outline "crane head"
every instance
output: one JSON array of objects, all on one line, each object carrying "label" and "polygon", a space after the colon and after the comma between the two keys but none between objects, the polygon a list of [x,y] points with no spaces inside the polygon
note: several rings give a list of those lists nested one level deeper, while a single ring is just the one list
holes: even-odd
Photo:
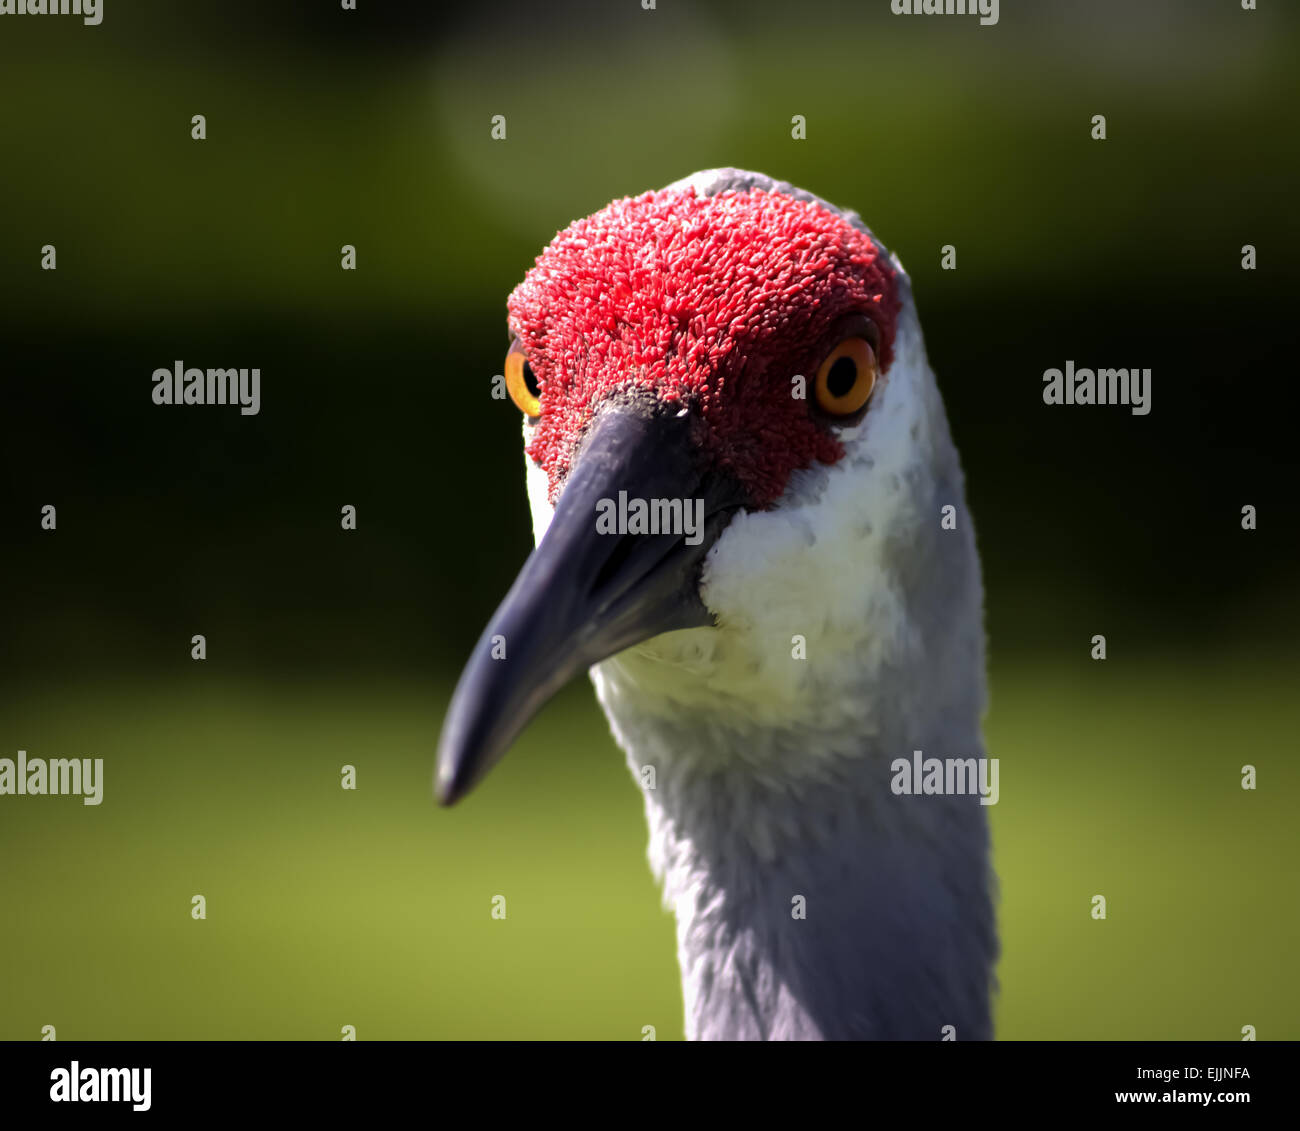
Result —
[{"label": "crane head", "polygon": [[[902,612],[900,542],[921,519],[946,449],[946,426],[925,355],[905,273],[858,219],[802,191],[754,173],[716,169],[635,198],[619,200],[559,233],[508,300],[510,343],[502,376],[523,420],[528,490],[537,544],[466,664],[443,726],[434,791],[443,804],[457,801],[501,757],[532,716],[567,681],[592,665],[617,666],[610,678],[645,693],[665,712],[697,706],[779,726],[825,726],[841,680],[836,665],[882,663],[909,641]],[[789,662],[801,638],[817,660],[793,671]]]}]

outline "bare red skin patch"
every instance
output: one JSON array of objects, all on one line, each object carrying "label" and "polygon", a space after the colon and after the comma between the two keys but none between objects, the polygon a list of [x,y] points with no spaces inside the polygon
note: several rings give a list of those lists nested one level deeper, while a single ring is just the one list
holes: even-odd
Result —
[{"label": "bare red skin patch", "polygon": [[678,188],[620,200],[560,231],[507,301],[511,331],[519,338],[541,385],[541,413],[526,451],[548,474],[551,502],[558,497],[577,443],[601,402],[622,389],[649,388],[662,401],[693,406],[704,424],[701,441],[706,460],[737,477],[755,506],[766,506],[781,495],[792,472],[818,461],[832,463],[844,453],[833,431],[815,417],[809,401],[792,396],[792,376],[802,374],[810,387],[834,321],[853,312],[867,314],[879,330],[881,372],[890,366],[898,301],[894,269],[871,238],[825,207],[761,188],[700,197],[693,188]]}]

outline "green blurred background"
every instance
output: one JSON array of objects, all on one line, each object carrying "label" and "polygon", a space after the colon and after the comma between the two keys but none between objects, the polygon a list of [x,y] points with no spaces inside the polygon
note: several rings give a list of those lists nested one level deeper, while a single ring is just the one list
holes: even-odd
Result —
[{"label": "green blurred background", "polygon": [[[436,810],[430,792],[434,742],[459,664],[531,546],[516,413],[488,395],[505,350],[504,299],[557,228],[607,202],[715,165],[755,167],[858,210],[907,266],[967,473],[987,579],[992,695],[987,744],[1002,761],[1002,799],[993,814],[1003,947],[997,1029],[1003,1038],[1175,1038],[1300,1037],[1297,722],[1297,456],[1294,445],[1300,10],[1272,2],[1246,13],[1235,0],[1003,4],[999,21],[891,16],[888,2],[481,4],[452,15],[422,3],[106,3],[102,26],[49,16],[0,18],[0,333],[3,344],[0,757],[104,757],[105,801],[0,797],[0,1039],[73,1038],[321,1038],[516,1037],[676,1038],[683,1032],[673,929],[647,869],[641,804],[586,684],[569,687],[462,808]],[[1046,409],[1040,374],[1065,362],[1153,368],[1153,412]],[[150,374],[179,358],[192,365],[261,367],[262,413],[154,407]],[[358,532],[339,531],[342,504],[358,507]],[[1109,659],[1088,659],[1092,634],[1107,635]],[[57,533],[38,529],[45,503],[58,506]],[[357,246],[358,271],[339,270],[342,244]],[[957,246],[958,270],[939,270],[941,245]],[[1239,269],[1244,243],[1258,246],[1258,271]],[[192,634],[208,636],[208,660],[190,660]],[[1239,529],[1244,503],[1258,507],[1259,530]],[[357,766],[359,790],[339,789],[343,764]],[[1259,767],[1259,790],[1239,788],[1246,762]],[[1108,921],[1088,916],[1095,893],[1108,896]],[[491,115],[507,116],[507,141],[490,139]],[[58,271],[39,269],[45,243],[57,246]],[[207,921],[190,919],[192,894],[208,898]],[[807,117],[807,141],[790,139],[791,115]],[[190,117],[202,113],[209,138],[191,141]],[[1107,115],[1107,141],[1089,138],[1096,113]],[[495,894],[507,896],[508,920],[489,918]]]}]

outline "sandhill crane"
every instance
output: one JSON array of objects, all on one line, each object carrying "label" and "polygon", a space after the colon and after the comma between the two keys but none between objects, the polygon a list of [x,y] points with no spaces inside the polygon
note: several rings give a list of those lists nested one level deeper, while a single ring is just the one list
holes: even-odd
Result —
[{"label": "sandhill crane", "polygon": [[644,793],[652,865],[675,916],[690,1038],[988,1038],[996,940],[985,806],[971,792],[898,790],[900,759],[981,757],[985,673],[981,575],[959,461],[926,352],[907,274],[854,214],[764,175],[720,168],[609,206],[559,233],[510,297],[506,384],[524,416],[527,480],[537,545],[467,662],[443,727],[435,789],[443,804],[464,796],[559,686],[589,667],[600,703]]}]

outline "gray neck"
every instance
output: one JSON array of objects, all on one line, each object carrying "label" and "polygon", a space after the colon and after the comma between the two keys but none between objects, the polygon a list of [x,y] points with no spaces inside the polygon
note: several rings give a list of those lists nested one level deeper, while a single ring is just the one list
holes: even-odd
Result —
[{"label": "gray neck", "polygon": [[901,740],[871,751],[793,793],[789,783],[760,784],[747,770],[677,773],[668,765],[645,795],[651,831],[651,859],[664,880],[665,900],[676,912],[689,1037],[696,1039],[942,1039],[949,1025],[959,1040],[990,1037],[989,990],[996,945],[990,893],[987,824],[977,797],[896,796],[889,789],[889,763],[905,745]]}]

